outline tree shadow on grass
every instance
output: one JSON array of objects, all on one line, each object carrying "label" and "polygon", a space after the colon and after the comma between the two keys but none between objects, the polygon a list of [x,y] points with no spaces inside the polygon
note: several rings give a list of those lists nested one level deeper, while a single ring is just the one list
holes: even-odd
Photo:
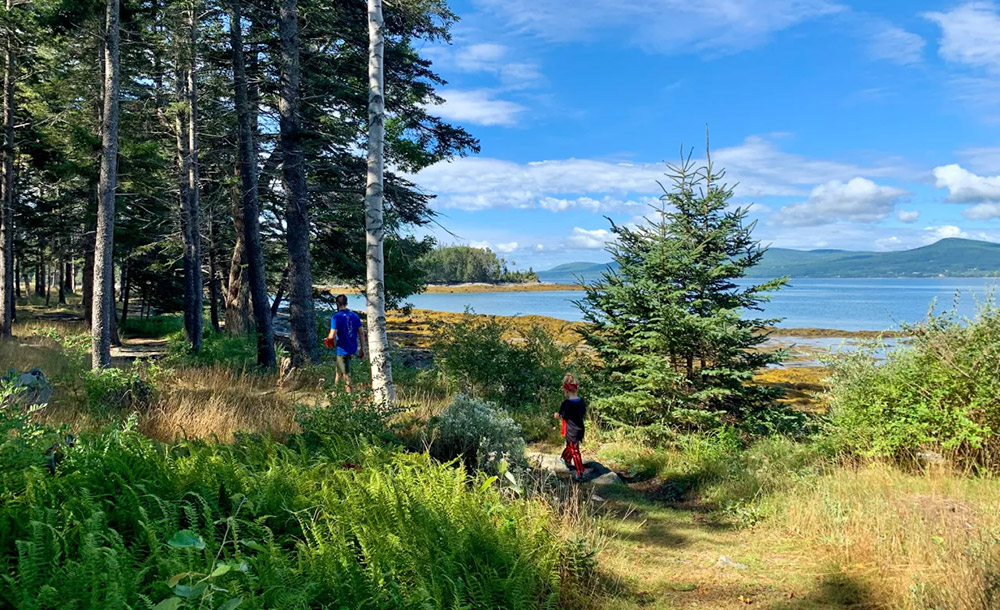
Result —
[{"label": "tree shadow on grass", "polygon": [[814,590],[799,597],[779,601],[769,606],[770,610],[810,610],[848,608],[855,610],[872,610],[886,606],[878,603],[870,590],[858,578],[845,574],[833,574],[825,577],[818,582]]}]

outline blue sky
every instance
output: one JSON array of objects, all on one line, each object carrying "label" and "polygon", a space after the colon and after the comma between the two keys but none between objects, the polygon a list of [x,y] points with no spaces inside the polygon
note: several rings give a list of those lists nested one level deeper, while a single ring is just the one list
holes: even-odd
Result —
[{"label": "blue sky", "polygon": [[624,224],[640,218],[659,194],[666,161],[677,161],[682,146],[703,151],[705,127],[710,127],[714,163],[726,168],[740,203],[752,203],[758,236],[765,244],[802,249],[896,250],[920,246],[948,236],[1000,240],[1000,6],[992,2],[785,0],[460,0],[450,5],[461,18],[450,45],[425,45],[422,50],[449,84],[440,90],[445,102],[432,111],[471,130],[482,142],[482,154],[432,166],[413,177],[422,188],[437,195],[434,205],[444,229],[432,229],[441,242],[487,245],[521,266],[543,269],[568,261],[604,261],[609,217]]}]

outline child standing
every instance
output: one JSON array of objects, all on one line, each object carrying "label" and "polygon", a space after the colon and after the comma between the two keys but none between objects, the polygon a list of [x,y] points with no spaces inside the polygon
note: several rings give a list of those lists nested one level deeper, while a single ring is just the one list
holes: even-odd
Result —
[{"label": "child standing", "polygon": [[564,378],[562,387],[565,398],[561,405],[559,412],[555,413],[553,417],[562,419],[562,432],[566,441],[566,447],[561,456],[568,468],[575,468],[576,472],[574,480],[579,481],[583,477],[584,467],[578,443],[583,441],[585,432],[584,421],[586,413],[586,402],[578,395],[579,385],[573,373],[567,373]]}]

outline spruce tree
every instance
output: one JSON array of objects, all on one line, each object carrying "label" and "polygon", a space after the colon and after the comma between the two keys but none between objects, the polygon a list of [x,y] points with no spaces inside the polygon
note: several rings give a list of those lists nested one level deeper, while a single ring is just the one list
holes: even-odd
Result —
[{"label": "spruce tree", "polygon": [[782,354],[760,349],[768,336],[767,328],[779,320],[752,317],[767,299],[767,293],[785,285],[787,277],[747,286],[738,282],[760,261],[765,251],[752,235],[756,222],[747,223],[748,208],[732,205],[733,188],[723,182],[724,172],[713,169],[710,154],[700,167],[689,156],[667,166],[672,188],[667,189],[639,226],[611,225],[614,238],[608,248],[616,264],[600,280],[586,287],[585,297],[578,303],[588,324],[584,332],[585,339],[596,350],[616,391],[597,405],[608,419],[631,425],[667,424],[672,426],[704,428],[742,419],[773,404],[775,391],[751,383],[756,370],[781,360]]}]

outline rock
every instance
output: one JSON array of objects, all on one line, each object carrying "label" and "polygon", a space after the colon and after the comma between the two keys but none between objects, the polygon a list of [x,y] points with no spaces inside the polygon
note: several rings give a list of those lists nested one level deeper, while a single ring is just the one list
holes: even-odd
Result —
[{"label": "rock", "polygon": [[620,485],[624,485],[624,483],[617,473],[610,471],[587,481],[594,485],[601,486]]},{"label": "rock", "polygon": [[525,455],[530,463],[537,469],[558,474],[567,474],[571,472],[559,456],[535,452],[530,452]]},{"label": "rock", "polygon": [[946,463],[946,458],[939,453],[932,451],[922,451],[917,453],[917,458],[920,463],[924,465],[940,465]]},{"label": "rock", "polygon": [[716,567],[731,568],[739,570],[744,570],[748,569],[748,566],[744,564],[736,562],[724,555],[719,557],[716,563]]},{"label": "rock", "polygon": [[7,379],[12,380],[15,391],[13,398],[7,401],[11,404],[16,404],[27,407],[35,406],[40,407],[47,405],[51,399],[55,387],[44,375],[40,369],[35,368],[27,372],[20,373],[12,369],[8,371]]}]

